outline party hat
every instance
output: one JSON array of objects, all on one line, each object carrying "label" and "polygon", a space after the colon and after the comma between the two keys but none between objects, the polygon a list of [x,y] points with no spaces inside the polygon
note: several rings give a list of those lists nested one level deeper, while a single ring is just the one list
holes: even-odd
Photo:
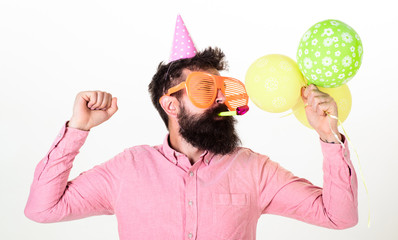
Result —
[{"label": "party hat", "polygon": [[177,18],[173,43],[172,49],[169,62],[170,62],[181,59],[194,57],[195,56],[197,51],[188,31],[180,15],[178,15]]}]

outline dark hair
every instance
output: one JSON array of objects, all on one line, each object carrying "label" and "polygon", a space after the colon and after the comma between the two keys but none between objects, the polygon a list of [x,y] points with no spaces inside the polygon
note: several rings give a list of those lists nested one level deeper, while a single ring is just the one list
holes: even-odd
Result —
[{"label": "dark hair", "polygon": [[[168,128],[168,117],[166,113],[160,105],[159,100],[166,92],[169,88],[174,86],[186,79],[180,79],[183,69],[188,69],[192,71],[201,70],[215,69],[219,71],[228,69],[228,65],[225,59],[225,54],[218,48],[213,48],[209,47],[204,50],[196,53],[195,57],[184,59],[180,59],[166,64],[162,61],[158,66],[157,71],[153,77],[151,83],[147,86],[152,100],[152,102],[159,113],[167,128]],[[178,91],[176,97],[180,96]]]}]

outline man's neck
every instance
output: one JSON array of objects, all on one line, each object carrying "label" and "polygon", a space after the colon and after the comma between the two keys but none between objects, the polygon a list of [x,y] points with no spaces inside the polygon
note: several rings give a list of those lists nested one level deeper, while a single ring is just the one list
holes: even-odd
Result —
[{"label": "man's neck", "polygon": [[170,131],[169,140],[170,147],[179,152],[187,156],[189,160],[192,165],[198,161],[203,153],[203,150],[200,150],[196,148],[186,141],[179,133],[174,131]]}]

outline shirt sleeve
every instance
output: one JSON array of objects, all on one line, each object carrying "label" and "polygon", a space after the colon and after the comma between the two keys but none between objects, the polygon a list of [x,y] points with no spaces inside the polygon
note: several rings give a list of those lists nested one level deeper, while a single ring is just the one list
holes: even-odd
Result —
[{"label": "shirt sleeve", "polygon": [[268,159],[261,170],[260,191],[260,207],[263,214],[274,214],[292,218],[316,225],[329,228],[340,229],[348,228],[356,225],[358,221],[357,186],[357,179],[355,171],[350,159],[349,149],[346,141],[344,140],[345,147],[339,144],[330,144],[320,141],[324,158],[323,163],[323,188],[315,186],[307,180],[295,176],[290,172],[283,168],[278,164]]},{"label": "shirt sleeve", "polygon": [[116,168],[118,168],[118,160],[122,156],[117,156],[113,159],[88,171],[81,174],[73,180],[68,181],[69,176],[75,157],[84,143],[88,135],[88,131],[84,131],[67,127],[64,125],[46,156],[40,161],[35,170],[33,182],[31,186],[29,197],[25,209],[25,215],[32,220],[39,222],[54,222],[70,220],[96,215],[107,214],[113,214],[113,202],[112,193],[116,191],[118,174],[114,174]]}]

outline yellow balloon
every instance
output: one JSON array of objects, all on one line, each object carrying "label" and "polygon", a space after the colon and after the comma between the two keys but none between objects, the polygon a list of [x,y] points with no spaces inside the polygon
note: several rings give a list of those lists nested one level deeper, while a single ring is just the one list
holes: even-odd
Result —
[{"label": "yellow balloon", "polygon": [[246,74],[245,81],[246,90],[250,98],[256,106],[267,112],[278,113],[286,111],[292,108],[299,100],[301,93],[301,87],[305,85],[305,82],[302,74],[296,62],[290,58],[286,56],[278,54],[270,54],[262,57],[256,60],[249,68]]},{"label": "yellow balloon", "polygon": [[[318,87],[319,90],[328,94],[334,99],[337,105],[338,109],[338,118],[342,123],[346,120],[351,110],[352,102],[352,97],[348,86],[345,84],[335,88],[328,88]],[[305,106],[303,101],[300,96],[300,99],[296,105],[292,109],[295,116],[302,124],[309,128],[314,129],[310,125],[307,119],[305,111]]]}]

